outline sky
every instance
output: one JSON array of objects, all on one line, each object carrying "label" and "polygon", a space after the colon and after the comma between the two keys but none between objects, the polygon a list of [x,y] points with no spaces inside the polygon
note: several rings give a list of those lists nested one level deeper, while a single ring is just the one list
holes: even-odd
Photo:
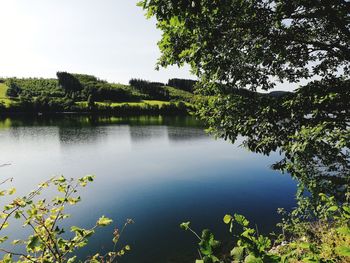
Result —
[{"label": "sky", "polygon": [[160,54],[157,43],[162,33],[155,28],[155,20],[146,20],[143,10],[135,5],[139,0],[0,0],[0,77],[55,77],[57,71],[91,74],[108,81],[127,84],[130,78],[141,78],[154,81],[166,82],[172,77],[196,79],[189,72],[189,67],[182,68],[172,67],[155,71],[155,65]]}]

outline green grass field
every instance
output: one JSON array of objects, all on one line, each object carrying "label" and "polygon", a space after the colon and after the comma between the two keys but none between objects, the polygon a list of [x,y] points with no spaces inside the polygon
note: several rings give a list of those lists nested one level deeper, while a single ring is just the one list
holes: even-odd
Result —
[{"label": "green grass field", "polygon": [[[161,106],[162,105],[167,105],[171,103],[166,101],[152,100],[143,100],[139,102],[100,102],[96,102],[96,104],[103,106],[110,106],[114,107],[118,106],[127,105],[125,104],[132,106],[139,106],[141,107],[147,104],[148,105],[157,105]],[[77,102],[78,105],[82,107],[87,107],[87,102]]]},{"label": "green grass field", "polygon": [[168,86],[164,86],[163,88],[168,91],[171,98],[180,100],[189,101],[193,98],[193,94],[189,92],[179,89]]},{"label": "green grass field", "polygon": [[6,92],[8,88],[5,84],[1,83],[0,84],[0,103],[2,103],[7,107],[11,104],[12,100],[8,98],[7,99]]},{"label": "green grass field", "polygon": [[6,98],[6,92],[8,88],[5,84],[1,83],[0,84],[0,97],[1,99]]}]

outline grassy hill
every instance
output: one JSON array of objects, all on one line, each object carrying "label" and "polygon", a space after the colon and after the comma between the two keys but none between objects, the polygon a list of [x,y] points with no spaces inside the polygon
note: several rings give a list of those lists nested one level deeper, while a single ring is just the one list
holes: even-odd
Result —
[{"label": "grassy hill", "polygon": [[[58,79],[26,78],[21,79],[15,78],[7,79],[3,79],[4,83],[0,83],[0,102],[6,106],[1,112],[57,112],[68,111],[79,112],[84,111],[119,112],[127,113],[129,112],[139,114],[143,112],[149,112],[154,114],[170,112],[174,113],[178,111],[183,113],[185,108],[191,107],[190,103],[194,95],[190,92],[160,83],[136,80],[137,85],[126,85],[115,83],[109,83],[94,76],[81,74],[74,74],[62,72],[58,75]],[[10,88],[11,97],[7,97],[6,92]]]}]

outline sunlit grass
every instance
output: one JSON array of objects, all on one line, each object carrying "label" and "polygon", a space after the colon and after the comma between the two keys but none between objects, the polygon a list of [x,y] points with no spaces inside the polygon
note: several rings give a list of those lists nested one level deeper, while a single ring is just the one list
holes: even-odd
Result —
[{"label": "sunlit grass", "polygon": [[[126,105],[142,107],[142,106],[149,105],[155,106],[156,105],[160,106],[163,105],[168,105],[171,103],[166,101],[152,100],[142,100],[139,102],[96,102],[97,105],[105,106],[109,106],[114,107]],[[78,105],[81,107],[87,107],[87,102],[77,102],[77,106]]]},{"label": "sunlit grass", "polygon": [[6,92],[8,88],[5,84],[1,83],[0,84],[0,99],[6,98]]},{"label": "sunlit grass", "polygon": [[8,107],[14,103],[14,101],[10,99],[6,98],[0,98],[0,103],[4,104],[7,108]]},{"label": "sunlit grass", "polygon": [[170,97],[174,99],[178,99],[182,100],[189,101],[193,98],[194,95],[191,93],[183,90],[168,86],[164,86],[163,88],[169,92]]},{"label": "sunlit grass", "polygon": [[163,105],[167,105],[171,102],[164,101],[154,100],[143,100],[139,102],[122,102],[118,103],[114,102],[109,105],[114,106],[118,106],[127,104],[131,106],[142,106],[147,104],[150,105],[159,105],[159,106]]},{"label": "sunlit grass", "polygon": [[1,83],[0,84],[0,103],[4,104],[7,108],[8,107],[12,104],[12,100],[8,98],[7,99],[6,92],[8,88],[5,84]]}]

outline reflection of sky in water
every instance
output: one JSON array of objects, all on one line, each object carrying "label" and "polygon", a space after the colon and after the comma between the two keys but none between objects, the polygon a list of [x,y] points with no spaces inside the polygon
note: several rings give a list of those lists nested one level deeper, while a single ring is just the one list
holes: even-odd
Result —
[{"label": "reflection of sky in water", "polygon": [[[181,231],[177,226],[181,221],[191,220],[196,229],[207,227],[215,230],[221,237],[225,237],[225,227],[222,223],[222,216],[226,213],[240,212],[246,214],[251,220],[261,226],[261,231],[269,231],[278,220],[275,212],[278,207],[292,207],[295,184],[289,177],[272,171],[268,168],[278,156],[266,157],[250,153],[243,149],[226,142],[208,137],[200,127],[185,119],[145,119],[140,122],[136,120],[132,122],[118,120],[118,123],[104,122],[99,125],[96,121],[91,125],[83,125],[73,118],[69,123],[52,120],[34,125],[28,123],[0,129],[0,163],[13,163],[0,170],[1,177],[15,177],[14,183],[20,193],[25,193],[53,174],[63,174],[69,177],[78,177],[91,173],[97,175],[96,182],[88,188],[82,191],[83,202],[75,208],[71,223],[85,226],[92,225],[101,214],[112,217],[120,225],[125,218],[135,218],[136,224],[130,227],[126,233],[126,237],[134,248],[132,254],[120,262],[169,262],[181,255],[196,256],[194,239],[188,234]],[[111,227],[99,233],[86,250],[94,251],[110,245]],[[6,125],[0,121],[0,127]],[[189,262],[182,258],[180,262]]]}]

